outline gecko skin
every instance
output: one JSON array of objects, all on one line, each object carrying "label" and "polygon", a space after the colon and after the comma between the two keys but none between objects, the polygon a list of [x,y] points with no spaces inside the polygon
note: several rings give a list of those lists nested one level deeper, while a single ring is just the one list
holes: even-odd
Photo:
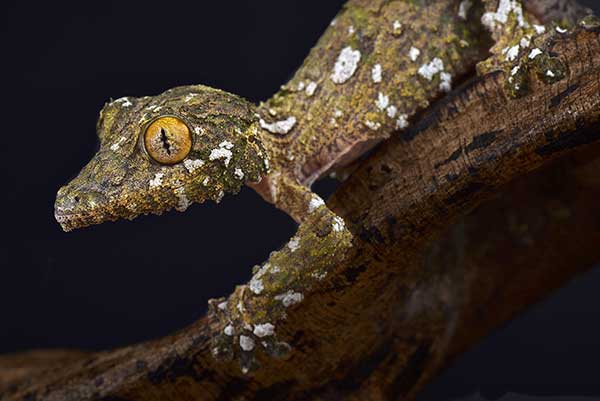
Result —
[{"label": "gecko skin", "polygon": [[429,104],[429,100],[451,89],[453,79],[466,73],[460,60],[479,53],[488,29],[509,32],[507,43],[535,33],[517,0],[491,1],[492,5],[469,1],[412,2],[379,0],[350,0],[336,17],[290,82],[267,102],[257,106],[235,95],[200,85],[178,87],[152,97],[124,97],[108,103],[102,110],[97,124],[100,150],[74,180],[58,191],[54,215],[65,231],[120,218],[132,219],[141,214],[160,213],[171,209],[184,210],[192,203],[210,199],[218,201],[227,193],[237,193],[243,184],[250,185],[264,198],[301,222],[325,203],[310,190],[311,183],[333,169],[347,165],[396,131],[408,127],[410,118]]}]

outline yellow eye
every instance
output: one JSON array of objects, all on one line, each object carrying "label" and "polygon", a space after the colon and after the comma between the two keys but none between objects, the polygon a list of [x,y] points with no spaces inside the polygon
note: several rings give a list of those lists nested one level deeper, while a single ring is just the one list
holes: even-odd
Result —
[{"label": "yellow eye", "polygon": [[177,118],[172,116],[165,116],[157,119],[148,126],[144,134],[144,143],[147,153],[157,162],[163,164],[173,164],[181,162],[189,153],[192,147],[192,138],[191,133],[188,127],[184,122]]}]

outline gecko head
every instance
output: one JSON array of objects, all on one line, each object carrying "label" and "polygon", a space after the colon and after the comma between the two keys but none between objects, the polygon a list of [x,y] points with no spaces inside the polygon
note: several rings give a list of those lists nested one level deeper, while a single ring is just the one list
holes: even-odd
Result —
[{"label": "gecko head", "polygon": [[267,172],[268,156],[260,140],[258,119],[255,108],[251,103],[233,94],[199,85],[174,88],[154,97],[122,98],[106,104],[100,113],[96,128],[101,147],[92,159],[71,182],[58,191],[55,207],[55,217],[65,231],[122,218],[132,219],[142,214],[158,214],[171,209],[184,210],[193,202],[202,202],[207,199],[219,201],[225,193],[237,193],[243,184],[260,181],[262,175]]}]

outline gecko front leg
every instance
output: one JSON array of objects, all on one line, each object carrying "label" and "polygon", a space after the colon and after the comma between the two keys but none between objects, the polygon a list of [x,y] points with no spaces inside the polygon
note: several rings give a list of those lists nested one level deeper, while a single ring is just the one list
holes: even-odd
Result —
[{"label": "gecko front leg", "polygon": [[273,201],[276,207],[284,211],[293,218],[297,222],[301,224],[306,221],[321,218],[320,213],[314,213],[322,207],[327,209],[325,215],[329,215],[331,218],[335,218],[343,224],[343,220],[327,208],[323,199],[306,186],[299,183],[293,178],[285,176],[278,176],[273,185],[275,188],[275,195]]},{"label": "gecko front leg", "polygon": [[292,308],[303,301],[307,294],[319,287],[320,283],[336,268],[347,254],[352,245],[352,236],[343,219],[330,210],[322,199],[307,188],[290,180],[281,184],[277,206],[291,213],[300,223],[297,232],[280,250],[273,252],[264,264],[254,267],[252,279],[245,285],[238,286],[228,299],[211,300],[209,316],[215,320],[217,332],[213,339],[213,355],[218,359],[230,360],[234,358],[239,361],[242,372],[247,373],[258,367],[257,351],[269,356],[279,358],[285,357],[290,348],[283,338],[278,337],[277,329],[284,321]]}]

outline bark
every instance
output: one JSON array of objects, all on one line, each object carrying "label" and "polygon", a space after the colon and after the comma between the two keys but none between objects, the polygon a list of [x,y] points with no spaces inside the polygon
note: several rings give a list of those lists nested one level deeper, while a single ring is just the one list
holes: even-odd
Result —
[{"label": "bark", "polygon": [[[304,295],[304,300],[286,310],[286,318],[275,323],[278,341],[291,347],[286,354],[267,348],[246,353],[233,350],[231,359],[223,360],[213,357],[215,343],[228,319],[215,310],[201,320],[170,337],[109,352],[84,355],[63,354],[42,364],[38,357],[14,355],[0,362],[2,400],[182,400],[187,399],[210,400],[404,400],[412,398],[422,385],[454,357],[494,328],[599,259],[600,211],[593,206],[600,189],[597,173],[600,163],[600,23],[590,20],[568,34],[550,33],[539,46],[544,53],[538,60],[522,59],[520,81],[528,89],[515,91],[511,74],[497,71],[472,80],[422,118],[413,129],[384,143],[337,191],[327,204],[346,220],[353,234],[351,251]],[[300,238],[314,250],[301,258],[284,248],[270,258],[299,272],[311,270],[313,261],[326,265],[316,238]],[[252,310],[255,300],[240,285],[229,299],[229,303],[242,301]],[[245,375],[239,367],[250,360],[253,369]],[[319,240],[327,250],[330,234]],[[556,80],[545,75],[548,68],[555,72]]]}]

